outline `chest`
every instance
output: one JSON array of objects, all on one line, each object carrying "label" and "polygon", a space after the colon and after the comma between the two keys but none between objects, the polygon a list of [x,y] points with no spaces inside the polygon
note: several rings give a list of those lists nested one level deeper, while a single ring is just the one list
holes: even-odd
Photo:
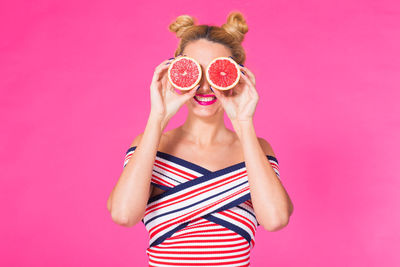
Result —
[{"label": "chest", "polygon": [[[241,148],[233,145],[231,146],[224,146],[216,147],[205,149],[201,149],[188,146],[181,145],[177,145],[171,146],[165,145],[159,147],[159,151],[168,158],[172,157],[179,162],[183,164],[189,163],[194,165],[197,167],[203,168],[211,172],[215,172],[226,168],[244,161],[243,154]],[[163,193],[165,191],[155,186],[151,185],[151,197],[153,197]]]}]

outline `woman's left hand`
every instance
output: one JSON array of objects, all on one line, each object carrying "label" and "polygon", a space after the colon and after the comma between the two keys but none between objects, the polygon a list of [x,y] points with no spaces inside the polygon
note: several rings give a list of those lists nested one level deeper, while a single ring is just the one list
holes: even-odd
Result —
[{"label": "woman's left hand", "polygon": [[241,77],[238,83],[234,88],[230,89],[227,95],[226,95],[220,90],[212,88],[215,95],[220,100],[223,107],[228,116],[234,125],[243,121],[252,121],[257,103],[259,99],[259,97],[255,87],[255,76],[248,68],[244,67],[240,67],[241,71],[245,73],[240,72]]}]

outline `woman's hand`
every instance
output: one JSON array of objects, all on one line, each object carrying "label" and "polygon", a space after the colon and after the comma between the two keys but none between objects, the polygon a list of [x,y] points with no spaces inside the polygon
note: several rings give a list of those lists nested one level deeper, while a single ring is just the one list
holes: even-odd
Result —
[{"label": "woman's hand", "polygon": [[184,103],[194,96],[196,92],[197,86],[191,90],[178,95],[175,89],[168,80],[168,68],[170,63],[174,58],[166,60],[156,67],[152,80],[150,88],[151,100],[151,111],[150,115],[155,116],[160,119],[166,124],[173,115],[177,113],[177,112]]},{"label": "woman's hand", "polygon": [[237,85],[233,88],[229,90],[226,94],[220,90],[213,88],[214,93],[218,99],[221,103],[225,111],[232,122],[233,125],[245,121],[245,122],[252,121],[257,103],[258,103],[259,97],[255,87],[255,76],[249,69],[245,67],[241,67],[241,71],[245,71],[245,75],[241,72],[241,76],[239,81]]}]

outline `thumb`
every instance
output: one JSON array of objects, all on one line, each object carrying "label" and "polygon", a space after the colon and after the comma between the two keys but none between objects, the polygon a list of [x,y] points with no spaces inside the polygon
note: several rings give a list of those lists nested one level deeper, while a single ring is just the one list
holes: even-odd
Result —
[{"label": "thumb", "polygon": [[194,94],[195,96],[197,90],[197,86],[195,87],[189,91],[189,92],[184,95],[185,102],[186,101],[190,99],[190,98],[194,97]]},{"label": "thumb", "polygon": [[225,99],[225,97],[218,89],[214,89],[213,91],[217,98],[221,100],[222,101],[226,100]]}]

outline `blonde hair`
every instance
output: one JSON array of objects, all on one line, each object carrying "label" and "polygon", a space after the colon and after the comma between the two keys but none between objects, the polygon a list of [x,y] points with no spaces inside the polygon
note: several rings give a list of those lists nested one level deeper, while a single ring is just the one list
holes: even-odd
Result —
[{"label": "blonde hair", "polygon": [[220,27],[211,25],[195,25],[196,19],[188,15],[182,15],[177,17],[176,20],[169,25],[169,31],[176,33],[177,37],[181,39],[178,47],[175,52],[175,57],[181,54],[188,43],[202,38],[214,42],[222,44],[229,48],[231,51],[233,59],[238,63],[243,65],[245,61],[246,57],[245,51],[241,44],[244,39],[244,35],[248,32],[248,26],[242,14],[235,10],[228,15],[226,23]]}]

